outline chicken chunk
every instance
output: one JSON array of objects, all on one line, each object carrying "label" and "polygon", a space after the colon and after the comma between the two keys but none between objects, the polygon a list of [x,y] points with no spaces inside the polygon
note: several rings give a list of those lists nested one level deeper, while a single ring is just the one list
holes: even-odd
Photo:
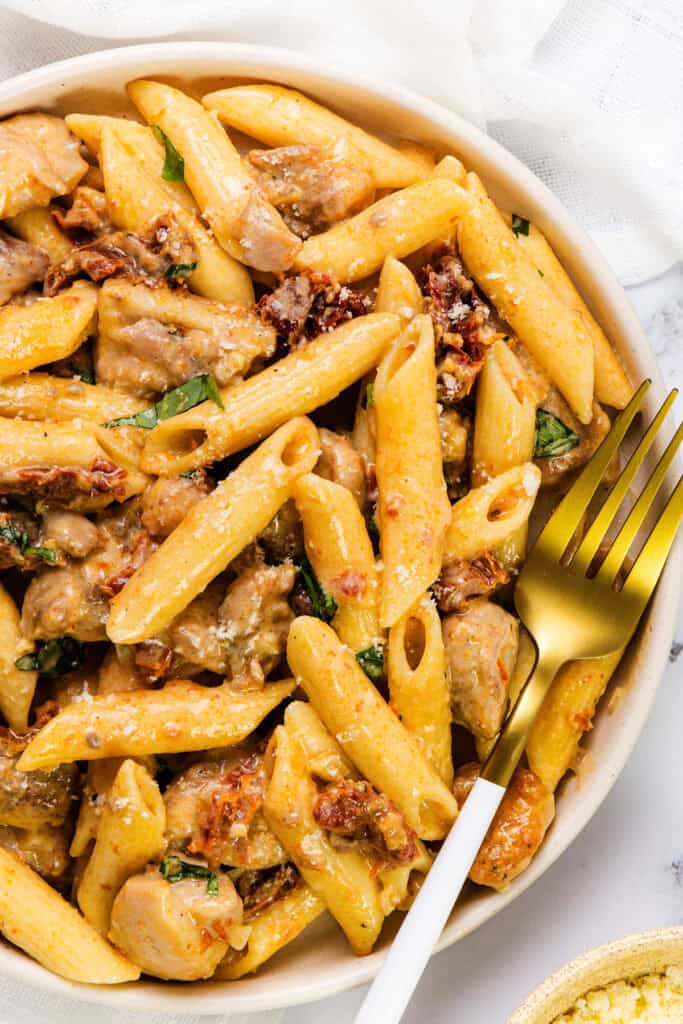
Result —
[{"label": "chicken chunk", "polygon": [[218,894],[208,892],[206,878],[188,878],[175,882],[168,882],[155,867],[145,873],[132,876],[124,883],[113,904],[109,939],[146,973],[163,979],[189,981],[210,977],[232,943],[242,944],[247,936],[242,928],[242,906],[231,879],[221,872],[217,877]]},{"label": "chicken chunk", "polygon": [[320,476],[347,488],[353,495],[361,510],[365,508],[366,494],[366,486],[364,464],[360,454],[356,450],[346,436],[321,427],[319,431],[321,454],[314,471]]},{"label": "chicken chunk", "polygon": [[6,303],[14,296],[22,293],[34,283],[43,279],[48,267],[48,257],[44,251],[36,246],[20,240],[0,230],[0,306]]},{"label": "chicken chunk", "polygon": [[289,628],[294,615],[286,600],[295,582],[296,570],[292,563],[284,563],[277,566],[258,564],[243,571],[230,586],[218,612],[219,633],[226,649],[228,671],[231,679],[262,682],[276,666],[284,653]]},{"label": "chicken chunk", "polygon": [[327,784],[318,795],[313,806],[313,816],[319,825],[334,835],[363,844],[388,861],[407,864],[415,858],[417,851],[415,833],[409,828],[402,814],[383,793],[379,793],[369,782],[347,778]]},{"label": "chicken chunk", "polygon": [[36,206],[45,206],[55,197],[70,193],[86,172],[88,165],[79,154],[79,143],[71,134],[61,118],[38,113],[18,115],[0,122],[0,220],[12,217]]},{"label": "chicken chunk", "polygon": [[454,719],[465,727],[477,737],[491,738],[499,731],[507,706],[509,685],[517,654],[519,631],[518,621],[501,607],[482,598],[474,598],[466,606],[464,612],[452,614],[443,620],[442,626],[447,665],[447,673]]},{"label": "chicken chunk", "polygon": [[53,884],[60,884],[72,864],[69,855],[69,833],[66,827],[41,826],[37,828],[22,829],[0,824],[0,846],[15,852],[34,870]]},{"label": "chicken chunk", "polygon": [[331,275],[317,272],[309,272],[286,277],[273,291],[260,298],[257,308],[264,321],[274,327],[277,333],[278,353],[283,355],[321,334],[332,330],[354,317],[367,314],[372,309],[369,297],[346,286],[341,286]]},{"label": "chicken chunk", "polygon": [[221,865],[262,869],[281,864],[286,860],[286,854],[266,824],[261,811],[267,782],[262,748],[235,748],[219,760],[196,763],[180,774],[166,790],[164,796],[167,818],[167,834],[169,846],[205,857],[212,868]]},{"label": "chicken chunk", "polygon": [[95,368],[98,382],[143,397],[152,397],[175,387],[200,374],[212,373],[220,387],[236,382],[254,368],[254,363],[271,356],[275,348],[275,332],[250,310],[236,306],[229,306],[166,287],[151,288],[121,280],[105,282],[99,296],[99,336],[95,346]]},{"label": "chicken chunk", "polygon": [[292,145],[268,150],[253,150],[248,154],[247,161],[268,200],[280,211],[287,225],[295,234],[304,239],[361,210],[374,201],[375,186],[372,174],[359,164],[353,164],[320,147],[312,145]]},{"label": "chicken chunk", "polygon": [[201,471],[197,471],[189,477],[159,477],[147,488],[142,497],[142,523],[153,536],[166,537],[176,528],[194,506],[211,492],[213,485],[207,475]]},{"label": "chicken chunk", "polygon": [[42,538],[47,541],[52,541],[57,549],[76,559],[82,559],[92,552],[99,542],[99,532],[94,523],[84,516],[67,510],[53,510],[46,513],[43,518],[42,533]]},{"label": "chicken chunk", "polygon": [[190,666],[198,666],[223,676],[228,670],[227,650],[218,623],[218,612],[225,596],[225,587],[219,582],[214,582],[187,607],[174,621],[169,628],[169,642],[178,659]]},{"label": "chicken chunk", "polygon": [[17,756],[0,755],[0,824],[25,829],[47,826],[59,826],[63,824],[71,809],[78,793],[79,783],[79,774],[75,764],[62,765],[51,771],[20,772],[16,770]]},{"label": "chicken chunk", "polygon": [[[470,871],[470,879],[477,884],[487,886],[500,891],[506,888],[529,864],[537,852],[554,817],[554,796],[534,773],[521,766],[516,771]],[[454,792],[461,809],[482,767],[474,762],[461,767],[456,774]]]},{"label": "chicken chunk", "polygon": [[502,567],[491,552],[487,551],[472,560],[458,560],[445,566],[432,588],[440,611],[451,612],[462,610],[470,599],[477,597],[488,597],[500,587],[510,581],[510,576]]},{"label": "chicken chunk", "polygon": [[535,462],[541,471],[542,476],[541,487],[557,487],[564,483],[575,472],[587,463],[610,429],[610,419],[597,402],[593,402],[593,419],[586,425],[580,423],[558,391],[552,386],[543,400],[542,409],[558,419],[579,437],[579,443],[565,453],[553,456],[536,458]]}]

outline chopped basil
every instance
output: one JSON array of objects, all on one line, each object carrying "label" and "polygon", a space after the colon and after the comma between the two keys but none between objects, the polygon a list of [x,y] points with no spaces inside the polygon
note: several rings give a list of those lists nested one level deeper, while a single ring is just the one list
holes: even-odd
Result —
[{"label": "chopped basil", "polygon": [[218,875],[206,866],[185,861],[176,855],[171,855],[162,860],[159,869],[162,876],[171,884],[189,878],[207,878],[206,894],[212,896],[219,896]]},{"label": "chopped basil", "polygon": [[32,654],[25,654],[15,661],[15,668],[24,671],[38,671],[42,675],[48,678],[53,678],[81,668],[83,661],[83,644],[73,637],[67,635],[45,641],[38,641],[36,649]]},{"label": "chopped basil", "polygon": [[377,646],[372,646],[357,653],[355,656],[358,663],[370,680],[374,682],[378,682],[384,677],[384,658],[383,653]]},{"label": "chopped basil", "polygon": [[297,572],[311,602],[313,615],[329,623],[335,616],[337,609],[337,604],[333,597],[325,591],[318,581],[307,557],[303,556],[297,564]]},{"label": "chopped basil", "polygon": [[534,458],[542,458],[556,456],[567,453],[580,443],[580,437],[560,420],[549,412],[539,408],[536,413],[536,430],[534,450]]},{"label": "chopped basil", "polygon": [[521,235],[528,236],[530,224],[529,220],[513,213],[512,216],[512,221],[511,225],[513,233],[517,236]]},{"label": "chopped basil", "polygon": [[364,407],[367,409],[374,407],[374,382],[372,381],[367,384],[365,393],[364,402]]},{"label": "chopped basil", "polygon": [[539,276],[542,278],[545,276],[543,271],[539,268],[537,268]]},{"label": "chopped basil", "polygon": [[197,261],[186,263],[171,264],[166,271],[165,275],[167,279],[174,280],[191,275],[197,267]]},{"label": "chopped basil", "polygon": [[158,140],[164,145],[165,151],[165,159],[162,171],[162,178],[167,181],[172,182],[184,182],[184,160],[182,156],[173,144],[171,140],[159,125],[154,125],[153,130]]},{"label": "chopped basil", "polygon": [[215,378],[210,374],[203,374],[195,377],[165,394],[155,405],[136,414],[104,423],[105,428],[131,425],[151,430],[158,422],[180,414],[207,400],[212,400],[223,410],[224,406]]},{"label": "chopped basil", "polygon": [[38,557],[47,562],[54,563],[56,560],[56,551],[50,548],[33,546],[29,544],[29,539],[26,533],[22,531],[14,524],[10,522],[0,526],[0,536],[19,549],[22,556],[27,557],[33,556]]}]

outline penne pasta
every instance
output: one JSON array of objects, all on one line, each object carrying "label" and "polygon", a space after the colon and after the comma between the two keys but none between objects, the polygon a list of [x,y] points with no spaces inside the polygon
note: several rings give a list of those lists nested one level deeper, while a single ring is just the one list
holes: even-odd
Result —
[{"label": "penne pasta", "polygon": [[450,513],[442,467],[442,455],[436,403],[436,379],[433,326],[430,317],[422,314],[413,320],[389,350],[379,367],[374,386],[377,443],[376,468],[379,495],[378,506],[383,572],[380,625],[389,628],[417,601],[438,576],[442,563],[444,539]]},{"label": "penne pasta", "polygon": [[310,924],[326,911],[326,903],[302,880],[293,890],[251,918],[248,923],[249,933],[247,944],[243,950],[230,950],[213,975],[214,979],[236,980],[256,970],[296,937]]},{"label": "penne pasta", "polygon": [[78,885],[77,900],[86,920],[104,937],[108,933],[112,906],[117,893],[128,877],[141,871],[147,863],[161,857],[164,850],[165,806],[157,785],[143,766],[127,758],[121,765],[115,777],[101,816],[94,847]]},{"label": "penne pasta", "polygon": [[84,419],[99,423],[132,415],[146,407],[149,403],[103,385],[89,384],[76,377],[58,377],[44,372],[35,372],[0,381],[0,417],[16,417],[26,420],[75,420]]},{"label": "penne pasta", "polygon": [[292,681],[269,683],[260,691],[238,692],[227,683],[217,687],[207,687],[184,680],[173,680],[159,690],[139,690],[93,697],[89,702],[73,702],[51,719],[29,744],[21,756],[17,766],[20,771],[32,771],[78,760],[97,760],[114,757],[135,757],[148,754],[210,749],[239,743],[249,735],[266,715],[293,691]]},{"label": "penne pasta", "polygon": [[389,255],[399,259],[413,252],[433,239],[449,232],[468,211],[471,201],[466,190],[445,178],[433,177],[381,198],[361,212],[306,240],[294,262],[295,269],[332,273],[340,282],[354,282],[377,271]]},{"label": "penne pasta", "polygon": [[549,790],[553,791],[575,762],[582,736],[590,729],[597,705],[623,654],[622,650],[602,658],[571,662],[562,667],[558,673],[539,713],[528,740],[526,751],[529,766],[539,777]]},{"label": "penne pasta", "polygon": [[353,495],[347,488],[313,474],[308,474],[298,479],[294,488],[294,499],[303,523],[306,554],[322,587],[337,603],[337,611],[332,624],[342,641],[355,651],[362,651],[377,644],[380,638],[379,619],[379,579],[372,547],[362,514]]},{"label": "penne pasta", "polygon": [[315,145],[341,152],[347,149],[352,157],[355,152],[369,166],[378,188],[402,188],[424,177],[428,171],[423,148],[418,151],[396,149],[295,90],[268,84],[239,85],[204,95],[202,103],[225,123],[272,147],[295,145]]},{"label": "penne pasta", "polygon": [[38,678],[38,672],[18,670],[15,665],[16,660],[30,649],[21,631],[19,612],[13,600],[4,587],[0,583],[0,709],[12,729],[19,734],[28,729],[28,717]]},{"label": "penne pasta", "polygon": [[536,267],[519,245],[475,174],[469,173],[467,177],[466,188],[471,200],[469,211],[459,222],[457,236],[462,258],[478,285],[560,390],[580,421],[585,424],[591,422],[594,384],[594,362],[593,345],[582,316],[568,308],[548,283],[540,276]]},{"label": "penne pasta", "polygon": [[443,838],[457,815],[457,805],[451,792],[422,753],[416,740],[401,723],[360,668],[351,651],[340,642],[332,629],[320,621],[309,617],[298,617],[291,626],[287,646],[287,659],[298,684],[303,688],[317,713],[360,772],[402,810],[410,827],[423,839]]},{"label": "penne pasta", "polygon": [[121,758],[111,758],[98,761],[90,761],[87,766],[87,777],[84,790],[88,797],[82,800],[69,852],[72,858],[78,858],[88,853],[96,838],[102,812],[102,802],[107,799],[114,780],[123,761]]},{"label": "penne pasta", "polygon": [[47,254],[51,264],[56,264],[67,258],[73,249],[73,244],[66,234],[59,228],[49,209],[45,207],[34,207],[8,219],[8,225],[13,233],[23,240],[44,250]]},{"label": "penne pasta", "polygon": [[87,337],[93,325],[97,302],[97,292],[93,284],[78,282],[56,296],[40,299],[28,306],[5,306],[0,309],[0,381],[33,368],[71,355]]},{"label": "penne pasta", "polygon": [[126,145],[125,132],[120,133],[116,127],[107,125],[102,132],[100,150],[100,163],[103,174],[108,211],[116,226],[144,237],[153,235],[161,223],[189,239],[196,252],[196,268],[186,277],[191,290],[211,299],[249,306],[254,300],[253,287],[247,270],[222,249],[193,213],[172,199],[159,183],[162,179],[160,174],[153,179],[138,161],[134,145]]},{"label": "penne pasta", "polygon": [[387,314],[371,314],[353,320],[321,336],[245,381],[221,392],[225,412],[209,401],[157,425],[147,439],[141,464],[145,472],[164,474],[183,472],[216,461],[259,441],[292,417],[302,415],[330,401],[378,364],[385,350],[401,328],[399,317]]},{"label": "penne pasta", "polygon": [[82,918],[78,911],[36,873],[14,854],[0,846],[0,930],[7,939],[22,949],[53,973],[73,981],[90,984],[118,984],[136,980],[140,975],[140,969],[124,957]]},{"label": "penne pasta", "polygon": [[301,244],[299,240],[286,226],[279,213],[261,194],[254,179],[243,163],[240,156],[216,118],[197,102],[178,90],[158,82],[139,80],[128,84],[129,96],[148,122],[159,127],[171,140],[184,160],[185,179],[220,244],[234,258],[258,270],[280,272],[290,267]]},{"label": "penne pasta", "polygon": [[384,262],[380,275],[375,302],[375,312],[384,313],[393,313],[401,317],[405,322],[423,312],[424,304],[423,297],[413,273],[405,264],[389,255]]},{"label": "penne pasta", "polygon": [[133,576],[111,602],[107,630],[113,643],[135,643],[154,636],[168,625],[264,528],[292,493],[296,479],[313,469],[320,452],[317,432],[310,420],[300,418],[292,420],[267,439],[206,497],[196,504],[180,524]]},{"label": "penne pasta", "polygon": [[446,678],[446,666],[440,617],[430,597],[426,594],[390,629],[387,653],[387,672],[391,707],[409,732],[416,737],[422,750],[449,788],[453,781],[453,763],[451,745],[451,714],[449,690]]},{"label": "penne pasta", "polygon": [[527,523],[541,480],[540,470],[531,462],[506,471],[487,483],[475,488],[452,506],[451,519],[446,533],[444,561],[448,563],[461,559],[469,560],[504,543]]}]

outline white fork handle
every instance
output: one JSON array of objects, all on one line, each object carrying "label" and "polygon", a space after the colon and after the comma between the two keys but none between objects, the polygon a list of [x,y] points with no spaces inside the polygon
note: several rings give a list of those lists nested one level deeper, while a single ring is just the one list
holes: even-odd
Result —
[{"label": "white fork handle", "polygon": [[479,777],[470,792],[458,817],[424,881],[413,904],[393,942],[379,972],[368,993],[355,1020],[355,1024],[396,1024],[400,1021],[471,868],[473,862],[505,793],[504,788]]}]

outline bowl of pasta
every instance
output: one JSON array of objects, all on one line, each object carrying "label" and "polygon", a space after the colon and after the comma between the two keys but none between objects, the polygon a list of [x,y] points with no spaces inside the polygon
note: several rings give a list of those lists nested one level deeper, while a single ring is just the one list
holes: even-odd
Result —
[{"label": "bowl of pasta", "polygon": [[[38,70],[0,85],[0,761],[0,971],[32,984],[129,1009],[206,1013],[274,1008],[316,999],[370,979],[476,776],[534,660],[534,644],[513,613],[511,590],[532,530],[595,449],[639,379],[653,377],[652,407],[662,395],[654,357],[617,281],[555,198],[508,152],[451,112],[400,88],[327,71],[297,54],[230,44],[166,43],[102,52]],[[569,664],[560,671],[519,769],[440,943],[449,946],[495,914],[551,865],[597,809],[627,759],[653,700],[669,647],[680,577],[680,548],[674,553],[639,635],[624,658]]]}]

